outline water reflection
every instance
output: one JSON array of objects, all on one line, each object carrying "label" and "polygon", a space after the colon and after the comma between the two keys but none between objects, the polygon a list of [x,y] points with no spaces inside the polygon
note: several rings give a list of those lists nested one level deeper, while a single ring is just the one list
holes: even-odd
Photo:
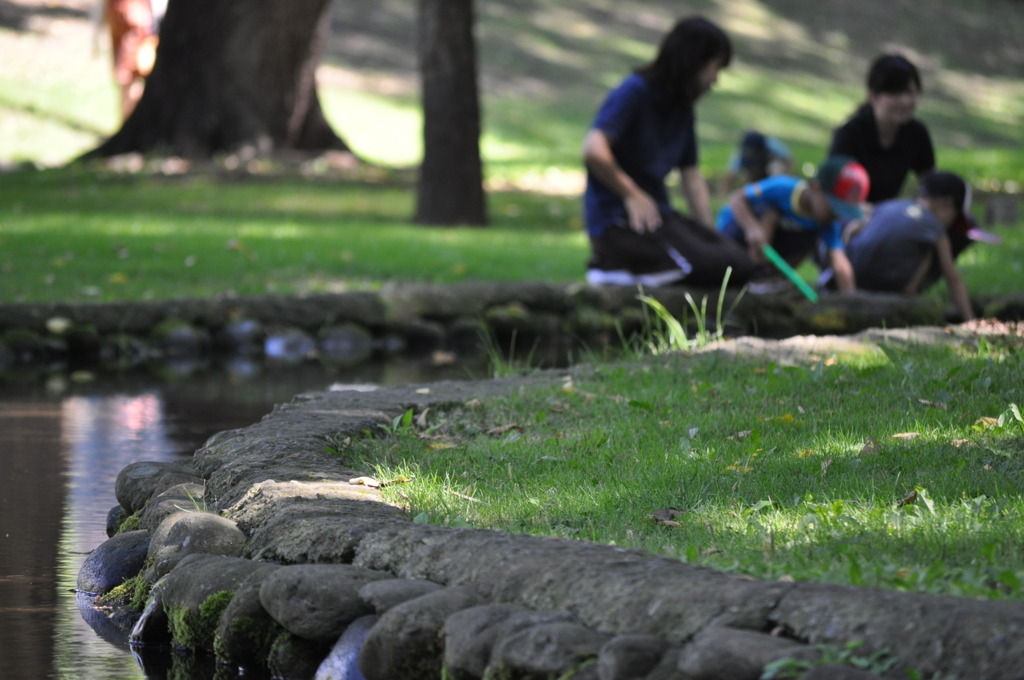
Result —
[{"label": "water reflection", "polygon": [[[62,399],[60,411],[62,450],[66,457],[65,488],[67,496],[61,526],[58,585],[73,585],[85,556],[106,538],[105,521],[108,510],[116,504],[113,494],[114,481],[118,472],[129,463],[140,460],[169,460],[182,454],[166,434],[163,400],[158,392],[150,391],[131,395],[117,394],[106,396],[72,396]],[[54,663],[57,677],[96,678],[141,678],[137,665],[127,652],[127,644],[116,636],[116,629],[102,639],[80,614],[76,595],[64,586],[57,590],[58,617],[54,640]],[[122,651],[111,655],[110,642],[117,643]]]},{"label": "water reflection", "polygon": [[339,371],[316,365],[281,367],[248,365],[168,371],[158,377],[150,373],[117,376],[80,383],[66,376],[47,379],[0,375],[0,585],[0,679],[136,680],[166,676],[163,672],[145,674],[127,648],[123,634],[114,627],[91,627],[83,618],[74,591],[78,571],[88,553],[106,539],[105,516],[116,503],[114,485],[117,474],[129,463],[140,460],[173,462],[187,459],[208,437],[219,431],[253,424],[274,407],[301,392],[327,389],[336,382],[384,385],[481,376],[481,366],[439,366],[428,362],[362,366]]},{"label": "water reflection", "polygon": [[113,679],[141,677],[132,659],[124,651],[116,652],[81,619],[72,588],[85,555],[105,538],[105,514],[115,503],[112,484],[120,468],[137,459],[165,460],[174,455],[164,431],[162,401],[156,392],[127,395],[54,396],[33,393],[17,401],[6,398],[0,403],[0,440],[6,472],[0,479],[0,536],[0,573],[0,626],[5,649],[3,674],[13,678],[82,678]]}]

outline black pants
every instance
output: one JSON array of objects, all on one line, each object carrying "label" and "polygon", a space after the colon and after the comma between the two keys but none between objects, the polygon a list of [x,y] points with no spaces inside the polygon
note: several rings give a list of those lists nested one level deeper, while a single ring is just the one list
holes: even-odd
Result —
[{"label": "black pants", "polygon": [[754,264],[745,250],[733,240],[679,213],[674,212],[663,216],[663,223],[659,229],[651,233],[639,234],[626,225],[609,227],[598,237],[591,238],[592,255],[587,268],[611,271],[624,270],[637,274],[647,274],[678,269],[686,274],[678,283],[686,285],[714,287],[720,286],[728,268],[732,268],[729,281],[729,286],[740,286],[748,281],[754,269]]}]

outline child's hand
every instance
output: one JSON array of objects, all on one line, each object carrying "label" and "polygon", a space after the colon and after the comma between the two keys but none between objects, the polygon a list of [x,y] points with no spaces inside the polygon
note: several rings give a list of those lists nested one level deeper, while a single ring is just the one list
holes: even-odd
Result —
[{"label": "child's hand", "polygon": [[750,256],[756,263],[764,262],[765,258],[763,252],[763,247],[768,243],[765,231],[759,223],[754,225],[750,225],[744,229],[744,232]]}]

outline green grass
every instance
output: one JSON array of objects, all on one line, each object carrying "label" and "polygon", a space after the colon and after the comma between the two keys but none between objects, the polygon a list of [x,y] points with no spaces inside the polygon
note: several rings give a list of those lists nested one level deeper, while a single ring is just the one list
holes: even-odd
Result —
[{"label": "green grass", "polygon": [[1015,556],[1024,534],[1024,424],[1018,406],[1024,402],[1024,357],[1018,339],[1016,347],[987,344],[969,352],[943,348],[893,348],[856,357],[828,357],[800,366],[677,353],[625,364],[601,365],[579,371],[558,389],[532,391],[505,402],[428,414],[426,427],[417,429],[413,417],[386,437],[355,442],[345,460],[388,479],[411,476],[412,482],[387,488],[391,500],[407,505],[418,521],[583,539],[639,548],[690,562],[767,578],[793,578],[982,597],[1024,599],[1024,572]]},{"label": "green grass", "polygon": [[[488,198],[493,225],[483,229],[421,227],[409,223],[414,197],[408,184],[399,178],[336,182],[292,176],[235,178],[206,174],[176,177],[142,174],[117,174],[70,168],[8,173],[0,187],[0,301],[105,301],[352,290],[378,286],[387,281],[426,282],[545,280],[567,283],[581,281],[588,248],[580,220],[578,196],[506,190],[493,190]],[[971,294],[985,297],[1019,292],[1024,256],[1024,231],[1019,224],[994,228],[1006,241],[1000,246],[977,244],[957,261]],[[946,297],[945,286],[939,283],[927,294]],[[813,281],[813,267],[805,264],[800,273]]]},{"label": "green grass", "polygon": [[145,299],[277,292],[334,291],[377,285],[386,280],[446,282],[465,280],[579,280],[587,246],[575,216],[577,199],[504,192],[490,198],[494,224],[486,229],[424,228],[409,224],[413,197],[407,185],[366,183],[339,185],[299,179],[229,181],[203,176],[174,179],[99,174],[74,168],[8,175],[0,189],[0,299],[12,301]]}]

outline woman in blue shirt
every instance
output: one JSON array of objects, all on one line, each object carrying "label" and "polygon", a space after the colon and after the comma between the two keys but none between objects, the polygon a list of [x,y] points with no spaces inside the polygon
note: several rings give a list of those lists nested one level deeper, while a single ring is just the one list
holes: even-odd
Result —
[{"label": "woman in blue shirt", "polygon": [[[700,16],[680,20],[664,38],[655,60],[628,76],[608,94],[586,136],[582,150],[588,179],[584,200],[585,220],[593,252],[587,272],[589,282],[656,285],[684,280],[699,285],[720,283],[727,268],[733,268],[730,284],[743,284],[751,266],[744,253],[714,232],[707,185],[699,170],[694,110],[697,100],[709,91],[717,81],[719,70],[728,66],[732,56],[731,42],[718,26]],[[693,218],[685,218],[673,209],[664,180],[675,168],[679,171],[681,188]]]}]

